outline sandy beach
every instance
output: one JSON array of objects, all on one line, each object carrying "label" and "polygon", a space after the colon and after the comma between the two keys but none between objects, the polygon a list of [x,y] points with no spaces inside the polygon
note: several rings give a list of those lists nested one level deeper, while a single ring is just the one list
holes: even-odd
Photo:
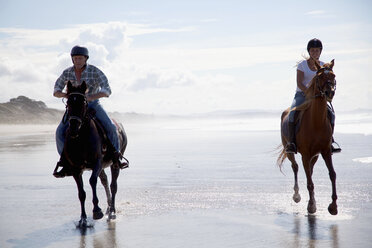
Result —
[{"label": "sandy beach", "polygon": [[[275,148],[280,144],[280,137],[276,122],[254,129],[247,120],[227,122],[193,120],[188,122],[136,123],[124,124],[130,141],[126,155],[131,162],[130,168],[121,171],[117,201],[118,219],[109,223],[104,219],[96,221],[89,219],[93,227],[83,230],[76,228],[75,222],[79,220],[80,210],[75,183],[72,178],[56,179],[51,175],[58,157],[55,146],[53,126],[1,126],[0,131],[0,198],[2,209],[0,216],[0,247],[214,247],[370,247],[372,241],[370,224],[372,220],[372,164],[370,158],[372,154],[372,135],[341,132],[334,135],[343,148],[343,153],[333,156],[337,179],[339,215],[331,216],[326,209],[331,200],[331,185],[325,163],[319,159],[314,170],[315,195],[318,209],[315,215],[308,215],[306,209],[308,197],[305,175],[301,166],[299,173],[300,193],[303,200],[297,204],[292,201],[293,175],[289,162],[284,163],[283,173],[277,168]],[[90,173],[85,171],[84,177],[87,196],[86,206],[90,219],[92,215],[91,191],[88,181]],[[107,208],[103,186],[98,187],[101,208]]]}]

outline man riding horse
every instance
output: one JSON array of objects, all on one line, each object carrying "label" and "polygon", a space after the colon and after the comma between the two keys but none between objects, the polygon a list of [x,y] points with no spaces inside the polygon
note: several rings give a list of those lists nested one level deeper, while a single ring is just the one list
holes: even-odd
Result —
[{"label": "man riding horse", "polygon": [[[112,92],[108,83],[108,79],[102,71],[96,67],[87,63],[89,56],[89,52],[86,47],[74,46],[71,51],[71,55],[73,66],[65,69],[55,83],[53,95],[58,98],[68,98],[68,94],[63,91],[69,81],[76,86],[85,81],[87,88],[86,96],[88,103],[88,108],[90,111],[95,113],[95,117],[103,127],[113,151],[112,162],[121,168],[129,167],[127,163],[122,161],[122,155],[120,152],[120,145],[116,126],[101,105],[99,99],[103,97],[109,97]],[[58,153],[62,156],[65,140],[65,135],[68,127],[68,123],[65,119],[66,114],[56,129],[56,141]],[[60,159],[53,174],[56,178],[61,178],[71,174],[66,168],[61,159]],[[58,167],[62,167],[61,171],[57,171]]]}]

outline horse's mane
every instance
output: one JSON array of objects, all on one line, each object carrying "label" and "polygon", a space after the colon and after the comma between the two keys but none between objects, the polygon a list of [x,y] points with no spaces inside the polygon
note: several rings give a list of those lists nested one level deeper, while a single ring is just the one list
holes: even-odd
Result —
[{"label": "horse's mane", "polygon": [[316,86],[316,75],[311,81],[309,85],[309,86],[304,93],[305,93],[305,102],[298,106],[291,109],[291,111],[300,111],[305,110],[310,107],[310,103],[312,102],[314,94],[315,94]]},{"label": "horse's mane", "polygon": [[[316,88],[316,82],[319,72],[316,73],[316,74],[310,82],[309,86],[304,93],[305,93],[305,97],[306,99],[304,103],[290,110],[293,111],[302,111],[307,109],[308,107],[309,109],[310,104],[312,101],[315,94]],[[323,65],[322,68],[331,68],[330,63],[327,63]]]}]

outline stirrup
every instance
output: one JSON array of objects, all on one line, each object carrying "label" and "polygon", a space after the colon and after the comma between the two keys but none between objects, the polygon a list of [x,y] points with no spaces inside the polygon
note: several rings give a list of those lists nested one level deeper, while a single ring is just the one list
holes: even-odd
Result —
[{"label": "stirrup", "polygon": [[[333,142],[331,145],[331,151],[332,155],[334,153],[340,153],[342,150],[337,142]],[[336,148],[332,145],[335,144],[339,147]]]},{"label": "stirrup", "polygon": [[285,148],[285,152],[289,154],[297,154],[297,149],[295,144],[293,143],[288,143]]},{"label": "stirrup", "polygon": [[122,156],[122,158],[126,161],[122,162],[119,160],[119,167],[120,169],[124,169],[129,167],[129,162],[126,158]]},{"label": "stirrup", "polygon": [[[63,177],[67,176],[67,174],[65,170],[66,170],[64,166],[63,166],[61,161],[60,161],[58,162],[57,162],[56,166],[53,172],[53,176],[57,178],[65,178]],[[63,167],[62,168],[59,172],[58,169],[59,167]]]},{"label": "stirrup", "polygon": [[[129,161],[119,152],[115,152],[113,156],[114,156],[112,160],[114,164],[118,164],[117,165],[120,169],[124,169],[129,167]],[[126,160],[123,162],[120,160],[122,159]]]}]

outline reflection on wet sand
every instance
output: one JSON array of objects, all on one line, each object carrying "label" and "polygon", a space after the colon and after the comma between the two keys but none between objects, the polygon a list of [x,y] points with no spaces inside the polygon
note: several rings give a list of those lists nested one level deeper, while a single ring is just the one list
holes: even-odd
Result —
[{"label": "reflection on wet sand", "polygon": [[335,248],[341,247],[339,245],[339,244],[338,227],[339,226],[335,224],[330,226],[330,230],[331,234],[330,234],[332,238],[332,247]]},{"label": "reflection on wet sand", "polygon": [[308,226],[308,232],[309,242],[308,247],[313,248],[315,248],[318,239],[317,228],[317,223],[316,216],[314,215],[309,215],[307,216]]},{"label": "reflection on wet sand", "polygon": [[[339,248],[338,231],[338,225],[336,224],[329,226],[322,227],[321,224],[318,224],[318,220],[316,215],[306,215],[307,224],[301,226],[301,220],[304,218],[294,215],[294,227],[293,231],[294,235],[293,240],[293,247],[303,247],[305,246],[310,248],[314,248],[319,247],[324,245],[324,242],[319,243],[318,241],[323,240],[330,240],[331,247],[335,248]],[[329,233],[324,233],[321,231],[325,229],[329,229]],[[303,226],[307,227],[302,233],[301,229]]]},{"label": "reflection on wet sand", "polygon": [[[116,237],[116,222],[114,221],[107,221],[107,228],[104,232],[100,233],[95,231],[94,227],[92,228],[77,228],[78,231],[79,229],[80,235],[80,243],[79,247],[82,248],[90,247],[99,248],[114,247],[112,248],[118,247]],[[88,237],[92,236],[92,240]],[[92,242],[92,245],[90,245],[90,242]]]}]

